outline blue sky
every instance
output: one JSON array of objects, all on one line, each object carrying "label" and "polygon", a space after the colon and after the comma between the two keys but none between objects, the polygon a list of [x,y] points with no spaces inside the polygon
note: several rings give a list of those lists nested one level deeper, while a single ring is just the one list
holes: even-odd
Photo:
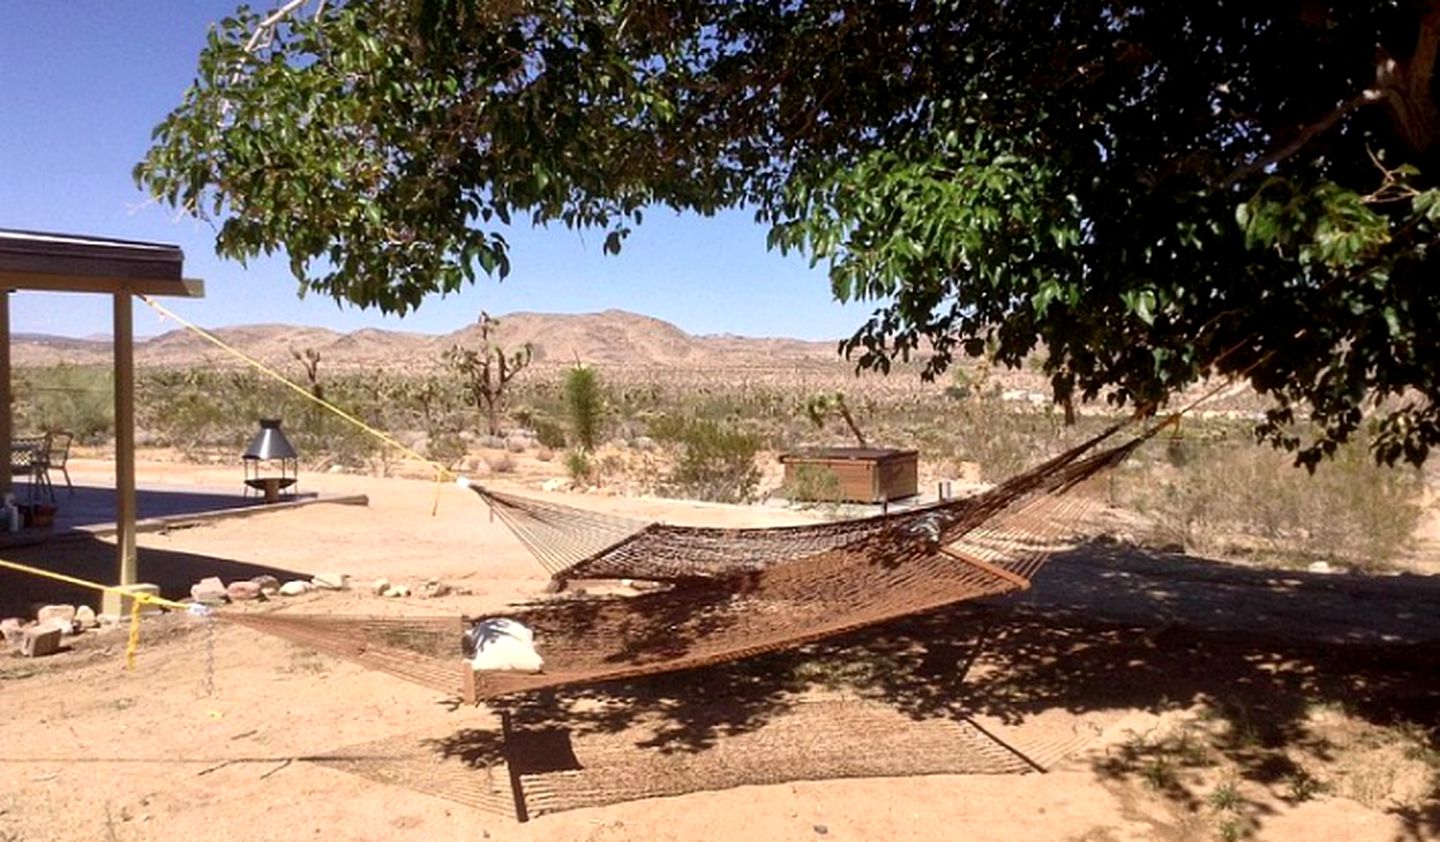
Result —
[{"label": "blue sky", "polygon": [[[690,332],[833,339],[852,334],[873,309],[865,304],[840,305],[832,299],[823,269],[810,270],[806,259],[766,252],[764,231],[743,211],[706,219],[654,208],[617,257],[602,254],[603,233],[521,227],[506,233],[513,247],[511,276],[503,283],[485,279],[458,295],[428,300],[416,313],[401,319],[337,305],[326,297],[297,298],[297,285],[282,260],[256,261],[247,267],[215,257],[211,227],[152,203],[135,186],[129,173],[146,150],[151,129],[178,103],[191,80],[207,28],[239,5],[229,0],[0,0],[0,228],[54,231],[173,243],[185,249],[187,275],[205,279],[208,294],[203,301],[169,301],[178,314],[209,327],[274,322],[321,326],[346,331],[368,326],[442,334],[473,322],[481,311],[592,312],[615,307],[665,319]],[[78,336],[110,332],[110,301],[102,296],[22,293],[11,296],[12,330]],[[136,308],[136,333],[149,336],[173,328],[142,306]]]}]

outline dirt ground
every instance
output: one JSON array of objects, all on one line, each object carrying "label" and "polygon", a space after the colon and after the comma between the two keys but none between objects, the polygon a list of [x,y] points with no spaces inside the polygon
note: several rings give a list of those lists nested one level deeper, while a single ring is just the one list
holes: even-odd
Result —
[{"label": "dirt ground", "polygon": [[[1026,596],[907,620],[825,644],[724,668],[519,702],[517,720],[565,723],[578,747],[604,744],[616,778],[652,775],[659,790],[682,788],[683,772],[726,765],[749,740],[776,753],[744,771],[768,783],[545,813],[524,824],[484,799],[456,800],[457,780],[496,775],[493,759],[405,756],[395,748],[499,732],[495,711],[455,706],[433,692],[242,628],[173,614],[145,621],[135,669],[124,668],[125,629],[82,635],[62,654],[38,660],[0,657],[0,841],[193,839],[456,840],[1150,840],[1440,840],[1440,579],[1415,574],[1376,578],[1255,570],[1098,541],[1052,563]],[[523,548],[468,490],[421,481],[327,474],[304,477],[309,490],[369,494],[369,506],[314,505],[140,536],[141,556],[183,569],[275,570],[281,578],[345,572],[355,587],[290,599],[301,610],[325,613],[484,614],[541,594],[547,578]],[[606,496],[550,494],[553,500],[667,522],[727,525],[794,523],[814,516],[803,512]],[[957,723],[989,739],[969,774],[907,774],[936,768],[923,729]],[[786,781],[815,757],[838,753],[895,771],[886,777]],[[141,483],[210,486],[233,482],[233,469],[144,462]],[[113,547],[97,540],[15,552],[26,563],[92,558],[97,579],[113,565]],[[794,716],[840,702],[875,718],[876,727],[826,728]],[[458,590],[444,597],[384,599],[367,588],[376,577],[415,587],[434,579]],[[516,476],[512,487],[541,495],[530,477]],[[80,461],[73,471],[104,473],[107,465]],[[790,742],[763,742],[776,729]]]}]

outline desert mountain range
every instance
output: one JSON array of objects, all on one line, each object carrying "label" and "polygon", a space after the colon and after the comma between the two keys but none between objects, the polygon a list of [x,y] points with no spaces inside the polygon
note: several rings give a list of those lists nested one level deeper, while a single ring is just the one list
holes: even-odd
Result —
[{"label": "desert mountain range", "polygon": [[[491,338],[507,350],[529,343],[539,364],[570,364],[577,360],[603,366],[703,368],[712,367],[805,367],[848,366],[837,354],[837,342],[721,335],[694,336],[665,321],[625,311],[611,310],[590,314],[549,314],[522,312],[500,317]],[[293,365],[292,351],[316,350],[326,370],[386,369],[421,370],[434,366],[451,346],[480,347],[480,328],[474,324],[443,336],[368,328],[344,334],[324,328],[275,324],[218,328],[213,335],[250,357],[272,365]],[[12,359],[15,366],[66,363],[81,365],[110,365],[112,351],[109,340],[101,338],[73,338],[17,333],[12,337]],[[231,366],[239,362],[189,330],[179,329],[135,343],[136,365],[144,367]]]}]

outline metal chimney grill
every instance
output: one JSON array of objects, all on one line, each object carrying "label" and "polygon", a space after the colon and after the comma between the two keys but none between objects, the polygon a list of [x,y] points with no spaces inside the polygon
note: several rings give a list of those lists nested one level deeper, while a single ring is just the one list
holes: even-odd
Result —
[{"label": "metal chimney grill", "polygon": [[289,496],[294,495],[298,477],[298,454],[282,431],[280,419],[260,419],[260,428],[243,453],[245,493],[247,497],[253,492],[260,494],[267,503],[276,502],[282,495]]}]

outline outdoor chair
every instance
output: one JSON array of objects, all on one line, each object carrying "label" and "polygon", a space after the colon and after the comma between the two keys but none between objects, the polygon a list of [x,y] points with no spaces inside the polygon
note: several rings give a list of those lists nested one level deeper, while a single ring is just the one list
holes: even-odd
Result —
[{"label": "outdoor chair", "polygon": [[69,492],[72,496],[74,491],[67,467],[68,455],[73,439],[73,434],[67,431],[54,431],[49,436],[49,441],[44,468],[45,473],[44,485],[51,490],[51,497],[53,502],[53,487],[50,481],[49,470],[54,469],[59,470],[62,474]]},{"label": "outdoor chair", "polygon": [[53,495],[48,472],[51,434],[15,437],[11,442],[10,458],[11,474],[12,478],[26,477],[29,482],[29,496],[32,501],[36,500],[42,491],[47,491],[53,502]]}]

